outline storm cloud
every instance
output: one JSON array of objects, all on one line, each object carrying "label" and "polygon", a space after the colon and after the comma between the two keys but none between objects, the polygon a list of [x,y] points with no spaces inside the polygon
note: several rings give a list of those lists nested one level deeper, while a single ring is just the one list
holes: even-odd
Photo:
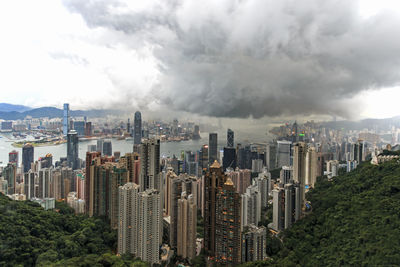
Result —
[{"label": "storm cloud", "polygon": [[[119,41],[134,49],[148,45],[157,60],[159,73],[158,81],[143,99],[150,99],[163,108],[209,116],[244,118],[251,116],[255,118],[314,114],[347,116],[354,109],[344,101],[363,91],[398,85],[400,80],[400,17],[388,11],[366,18],[359,15],[357,1],[337,0],[274,1],[270,0],[204,1],[153,1],[144,7],[131,7],[123,1],[93,1],[65,0],[64,5],[72,12],[81,14],[89,27],[107,29],[124,34]],[[126,94],[134,97],[135,93]]]}]

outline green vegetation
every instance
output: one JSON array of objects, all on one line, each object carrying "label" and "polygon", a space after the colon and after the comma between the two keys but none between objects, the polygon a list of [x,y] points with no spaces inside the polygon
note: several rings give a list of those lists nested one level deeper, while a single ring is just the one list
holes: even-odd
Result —
[{"label": "green vegetation", "polygon": [[99,218],[91,218],[81,215],[74,215],[73,210],[64,203],[60,202],[56,204],[57,211],[45,211],[39,204],[28,201],[13,201],[0,193],[0,266],[147,266],[147,265],[126,255],[119,257],[115,255],[117,235],[115,230],[111,230],[108,223]]},{"label": "green vegetation", "polygon": [[[281,234],[282,244],[276,243],[279,239],[274,240],[273,250],[268,252],[271,260],[264,262],[249,263],[244,266],[379,266],[399,266],[400,260],[400,164],[394,161],[375,166],[365,162],[354,171],[341,176],[335,177],[330,181],[320,178],[315,188],[307,195],[307,199],[311,201],[313,208],[313,212]],[[273,248],[270,243],[269,248]]]}]

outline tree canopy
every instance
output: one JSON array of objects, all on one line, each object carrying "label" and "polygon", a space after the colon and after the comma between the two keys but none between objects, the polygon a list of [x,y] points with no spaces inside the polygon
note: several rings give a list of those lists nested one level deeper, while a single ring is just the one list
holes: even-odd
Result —
[{"label": "tree canopy", "polygon": [[365,162],[355,170],[342,176],[335,177],[330,181],[321,178],[307,195],[307,199],[311,201],[313,212],[293,225],[293,227],[282,232],[280,236],[282,241],[281,248],[270,256],[272,260],[261,262],[249,263],[245,266],[265,266],[269,265],[284,266],[393,266],[400,265],[400,164],[394,161],[375,166]]},{"label": "tree canopy", "polygon": [[0,266],[123,266],[147,266],[147,265],[128,256],[119,257],[115,255],[117,236],[116,231],[111,229],[108,223],[100,218],[89,217],[82,215],[75,215],[72,209],[62,202],[56,203],[56,211],[45,211],[39,204],[29,201],[13,201],[0,193]]}]

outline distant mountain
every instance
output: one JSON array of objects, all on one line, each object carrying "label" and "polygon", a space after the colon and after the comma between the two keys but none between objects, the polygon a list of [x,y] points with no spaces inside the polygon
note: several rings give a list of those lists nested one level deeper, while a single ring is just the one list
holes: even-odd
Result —
[{"label": "distant mountain", "polygon": [[0,103],[0,112],[22,112],[27,111],[33,109],[31,108],[26,106],[20,105],[16,105],[5,103]]},{"label": "distant mountain", "polygon": [[[61,118],[63,115],[63,110],[58,108],[50,107],[44,107],[40,108],[32,109],[31,110],[20,112],[14,111],[6,112],[0,110],[0,119],[7,120],[14,120],[23,119],[30,115],[33,118],[49,117],[50,118]],[[79,110],[74,111],[70,111],[70,116],[81,117],[85,116],[90,117],[104,117],[108,115],[114,115],[121,114],[121,111],[111,110],[85,110],[87,111]]]}]

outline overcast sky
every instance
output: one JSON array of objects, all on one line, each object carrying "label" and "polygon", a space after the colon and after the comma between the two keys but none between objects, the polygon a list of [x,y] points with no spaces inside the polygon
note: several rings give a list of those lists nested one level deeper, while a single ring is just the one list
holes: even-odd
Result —
[{"label": "overcast sky", "polygon": [[34,106],[60,106],[68,101],[72,109],[111,108],[150,110],[161,113],[169,112],[228,118],[271,118],[325,115],[351,118],[372,117],[380,118],[400,115],[398,104],[400,93],[400,1],[368,0],[357,1],[341,0],[260,0],[146,1],[26,0],[0,1],[0,80],[1,102]]}]

